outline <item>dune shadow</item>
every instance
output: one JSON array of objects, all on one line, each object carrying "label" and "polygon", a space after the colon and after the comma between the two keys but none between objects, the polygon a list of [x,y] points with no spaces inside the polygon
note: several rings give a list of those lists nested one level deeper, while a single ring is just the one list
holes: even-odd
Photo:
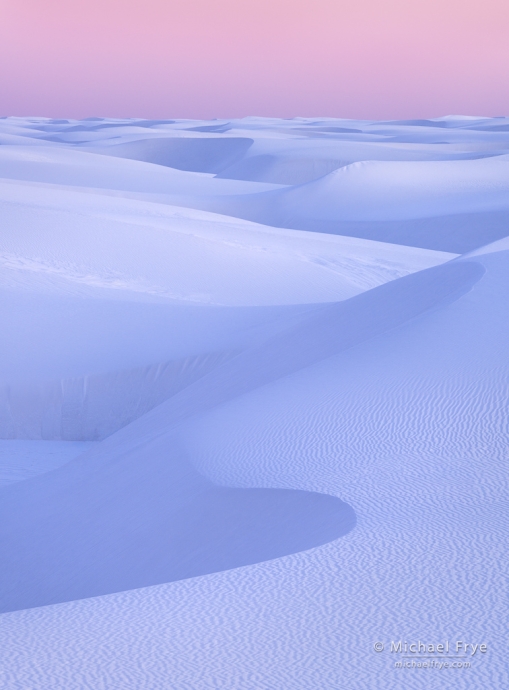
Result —
[{"label": "dune shadow", "polygon": [[212,138],[214,137],[184,138],[149,138],[111,146],[101,150],[103,154],[142,161],[156,164],[190,172],[217,173],[241,159],[254,142],[252,138],[242,137]]},{"label": "dune shadow", "polygon": [[[356,525],[356,516],[353,508],[336,497],[308,491],[275,489],[238,489],[222,487],[211,487],[201,495],[200,501],[179,510],[167,525],[157,568],[152,570],[152,576],[163,583],[253,564],[313,548],[343,536]],[[151,552],[150,543],[146,543],[144,549]]]},{"label": "dune shadow", "polygon": [[322,545],[349,532],[356,524],[356,514],[349,505],[333,496],[298,490],[255,488],[240,489],[217,486],[199,474],[182,455],[168,452],[156,441],[149,454],[133,452],[120,462],[107,462],[98,470],[93,461],[78,459],[54,471],[2,489],[0,540],[3,567],[0,571],[0,611],[4,612],[91,597],[185,579],[266,561]]}]

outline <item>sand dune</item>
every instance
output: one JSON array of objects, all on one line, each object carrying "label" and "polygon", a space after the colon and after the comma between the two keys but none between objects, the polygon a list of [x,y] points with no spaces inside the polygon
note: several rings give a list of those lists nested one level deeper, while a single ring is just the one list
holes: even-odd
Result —
[{"label": "sand dune", "polygon": [[0,443],[0,486],[11,484],[54,469],[65,464],[90,448],[94,442],[62,442],[6,440],[2,439]]},{"label": "sand dune", "polygon": [[1,584],[3,611],[40,606],[193,577],[279,557],[316,546],[342,536],[355,526],[355,513],[347,504],[333,497],[315,493],[272,489],[234,489],[218,487],[198,474],[178,451],[169,454],[166,445],[154,440],[139,451],[123,456],[120,471],[117,462],[109,462],[102,470],[75,474],[72,463],[38,477],[11,485],[3,489],[3,508],[9,517],[9,542],[15,534],[16,548],[3,543],[4,567]]},{"label": "sand dune", "polygon": [[467,161],[368,161],[345,166],[318,179],[303,185],[248,195],[183,200],[183,203],[260,222],[269,225],[359,237],[445,251],[463,253],[506,235],[509,218],[509,160],[506,155]]},{"label": "sand dune", "polygon": [[[224,139],[215,139],[208,137],[184,138],[152,138],[108,147],[105,153],[123,158],[139,160],[182,170],[207,173],[218,173],[242,158],[253,143],[253,139],[229,137]],[[196,132],[196,127],[190,129]]]},{"label": "sand dune", "polygon": [[448,260],[448,254],[303,232],[292,235],[292,250],[288,251],[288,232],[209,213],[102,194],[90,190],[11,181],[0,184],[3,219],[7,225],[0,243],[0,285],[4,297],[0,311],[8,337],[0,348],[0,433],[7,438],[81,440],[98,440],[129,423],[264,334],[272,332],[308,305],[344,299],[390,280]]},{"label": "sand dune", "polygon": [[[234,490],[213,488],[205,483],[174,447],[173,429],[184,420],[259,388],[401,324],[438,305],[458,298],[481,278],[483,271],[476,262],[454,262],[389,283],[332,307],[318,309],[290,329],[232,359],[171,397],[168,402],[108,439],[107,443],[63,468],[11,488],[11,496],[4,490],[3,509],[9,517],[9,542],[16,533],[13,550],[4,539],[5,579],[0,588],[11,595],[4,600],[7,609],[41,605],[160,583],[265,560],[330,541],[351,528],[354,514],[341,504],[314,508],[307,503],[326,500],[304,496],[302,508],[292,502],[300,499],[284,496],[255,493],[241,496]],[[269,544],[264,538],[258,547],[255,537],[264,531],[270,536]],[[277,538],[279,522],[293,525]],[[248,512],[244,528],[241,507]],[[124,452],[129,441],[134,450]],[[235,525],[235,532],[228,531],[227,525]]]},{"label": "sand dune", "polygon": [[[0,513],[1,684],[9,689],[164,688],[317,690],[323,688],[425,690],[436,685],[472,690],[505,687],[503,599],[507,545],[508,338],[509,182],[507,118],[450,117],[427,120],[375,122],[319,118],[222,120],[218,121],[9,118],[0,120],[0,197],[3,224],[0,251]],[[488,644],[489,654],[475,657],[469,670],[398,670],[389,651],[373,652],[375,640],[462,640]]]},{"label": "sand dune", "polygon": [[127,158],[120,166],[116,156],[101,156],[99,150],[70,150],[64,147],[50,144],[43,145],[38,141],[28,146],[11,145],[0,148],[0,178],[23,181],[47,183],[114,192],[127,192],[162,196],[172,194],[203,194],[207,195],[244,193],[273,189],[274,185],[215,179],[212,174],[195,175],[185,171]]}]

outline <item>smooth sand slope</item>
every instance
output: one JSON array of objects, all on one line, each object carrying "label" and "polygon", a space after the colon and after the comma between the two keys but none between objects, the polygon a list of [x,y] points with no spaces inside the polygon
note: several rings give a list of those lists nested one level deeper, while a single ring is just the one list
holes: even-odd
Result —
[{"label": "smooth sand slope", "polygon": [[0,184],[0,202],[5,226],[0,243],[0,311],[6,335],[0,346],[0,434],[5,438],[81,440],[100,440],[141,415],[240,350],[278,329],[314,304],[345,299],[377,285],[450,259],[452,255],[329,235],[281,230],[201,211],[100,194],[90,189],[6,180]]},{"label": "smooth sand slope", "polygon": [[[170,436],[173,428],[181,421],[291,373],[392,328],[421,313],[468,290],[483,274],[478,263],[464,262],[429,269],[392,282],[334,306],[315,310],[290,328],[233,358],[150,413],[74,463],[32,481],[21,483],[4,492],[3,508],[13,552],[4,541],[3,550],[6,565],[0,588],[6,594],[3,606],[23,608],[169,581],[257,561],[312,546],[340,535],[353,525],[353,512],[331,505],[332,514],[317,512],[321,529],[306,541],[306,517],[284,513],[284,497],[274,497],[273,502],[282,515],[271,516],[271,504],[258,503],[258,493],[240,499],[229,509],[228,489],[221,490],[209,507],[209,492],[216,491],[196,475]],[[294,545],[257,547],[255,536],[268,527],[272,545],[280,520],[285,526],[285,533],[298,537]],[[255,502],[247,518],[250,525],[257,514],[266,522],[252,526],[253,533],[223,534],[223,523],[239,526],[241,507],[246,510],[250,500]],[[221,515],[220,537],[215,537],[213,515]],[[186,527],[197,512],[202,516],[195,530]],[[216,538],[233,549],[222,557]],[[246,556],[240,548],[237,543],[245,544]],[[125,452],[132,443],[137,450]]]},{"label": "smooth sand slope", "polygon": [[91,447],[93,442],[57,442],[20,440],[7,440],[3,439],[0,443],[0,486],[8,485],[56,468],[70,461]]},{"label": "smooth sand slope", "polygon": [[[5,333],[0,352],[0,462],[4,486],[0,488],[2,684],[9,689],[171,688],[407,690],[500,688],[507,684],[502,649],[507,620],[503,595],[507,546],[508,330],[507,119],[459,118],[383,123],[320,119],[283,121],[252,118],[233,122],[0,119],[0,197],[3,225],[0,268],[1,314]],[[399,640],[485,642],[489,651],[460,669],[397,669],[388,645]],[[372,649],[376,640],[387,646],[381,654]]]},{"label": "smooth sand slope", "polygon": [[316,180],[292,187],[245,195],[184,200],[188,204],[257,221],[270,225],[345,235],[458,253],[463,253],[505,236],[509,219],[509,155],[499,155],[476,160],[456,161],[362,161],[343,166]]}]

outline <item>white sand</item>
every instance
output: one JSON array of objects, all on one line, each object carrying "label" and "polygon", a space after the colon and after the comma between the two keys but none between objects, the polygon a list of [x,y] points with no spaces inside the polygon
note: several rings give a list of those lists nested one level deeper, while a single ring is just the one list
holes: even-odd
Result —
[{"label": "white sand", "polygon": [[[0,119],[0,202],[3,226],[0,241],[0,308],[4,334],[0,346],[0,521],[1,684],[11,690],[152,689],[311,690],[384,688],[388,690],[504,688],[505,570],[507,547],[508,252],[509,172],[506,119],[458,118],[403,123],[247,119],[229,122],[53,121],[36,118]],[[395,669],[395,654],[373,652],[373,642],[405,641],[486,643],[489,651],[474,658],[470,669]]]}]

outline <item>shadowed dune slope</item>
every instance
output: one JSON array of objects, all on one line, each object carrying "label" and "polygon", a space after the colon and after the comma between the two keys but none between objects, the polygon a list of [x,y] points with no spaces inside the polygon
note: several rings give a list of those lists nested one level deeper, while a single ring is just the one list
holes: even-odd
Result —
[{"label": "shadowed dune slope", "polygon": [[461,295],[481,277],[482,269],[477,262],[453,262],[386,284],[337,305],[316,308],[297,325],[227,362],[66,466],[2,490],[2,550],[5,566],[0,576],[3,611],[91,596],[185,578],[269,559],[322,544],[341,535],[353,527],[355,519],[352,509],[337,498],[306,493],[256,489],[245,490],[216,487],[197,473],[176,445],[173,431],[180,422],[355,345]]},{"label": "shadowed dune slope", "polygon": [[0,581],[0,611],[6,611],[34,607],[168,582],[256,563],[314,547],[340,537],[355,526],[355,514],[351,507],[334,497],[311,492],[263,489],[236,489],[216,486],[197,473],[182,454],[164,439],[155,439],[107,462],[101,471],[76,478],[75,462],[43,475],[1,489],[5,521],[2,541],[3,565]]},{"label": "shadowed dune slope", "polygon": [[[286,321],[322,302],[336,302],[398,277],[451,259],[449,254],[321,234],[274,229],[210,213],[60,187],[5,180],[0,185],[0,206],[5,226],[0,240],[0,319],[7,336],[0,341],[0,438],[99,440],[128,423],[212,369],[220,361],[283,328]],[[65,178],[65,170],[79,168],[68,152],[24,153],[18,149],[2,159],[28,175],[42,163],[44,175],[51,169],[58,179]],[[133,163],[180,176],[194,175],[141,163],[87,154],[77,157],[86,173],[98,174],[102,159],[111,167]]]},{"label": "shadowed dune slope", "polygon": [[108,155],[137,160],[156,164],[191,172],[218,173],[242,158],[253,143],[253,139],[234,137],[217,138],[207,137],[173,137],[169,138],[149,138],[128,143],[110,146],[103,151]]},{"label": "shadowed dune slope", "polygon": [[258,193],[218,198],[185,199],[183,204],[240,217],[268,225],[350,236],[457,253],[464,253],[509,234],[509,158],[505,155],[477,160],[461,161],[364,161],[345,166],[306,184]]},{"label": "shadowed dune slope", "polygon": [[[484,270],[481,264],[475,261],[452,261],[447,264],[422,271],[375,288],[343,302],[317,308],[308,315],[301,318],[300,323],[269,339],[265,343],[244,352],[214,370],[154,410],[152,414],[176,425],[194,414],[198,414],[246,393],[348,349],[380,334],[391,330],[429,310],[456,299],[469,290],[482,277]],[[143,417],[138,423],[144,423]]]},{"label": "shadowed dune slope", "polygon": [[287,225],[296,229],[353,237],[440,251],[462,254],[483,246],[487,242],[492,242],[509,235],[509,210],[501,210],[476,213],[465,213],[401,220],[377,221],[335,221],[312,218],[301,218],[285,220]]}]

